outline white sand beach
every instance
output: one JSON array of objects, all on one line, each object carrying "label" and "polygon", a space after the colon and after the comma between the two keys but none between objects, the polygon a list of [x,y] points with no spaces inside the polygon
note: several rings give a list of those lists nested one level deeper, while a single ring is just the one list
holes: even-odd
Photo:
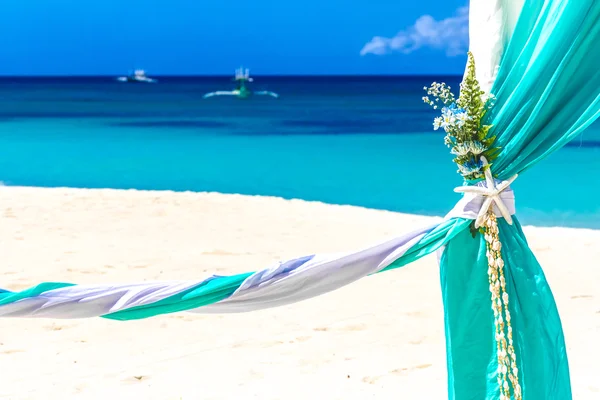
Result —
[{"label": "white sand beach", "polygon": [[[122,322],[99,318],[78,320],[0,319],[0,399],[303,399],[447,399],[443,314],[436,258],[432,255],[406,267],[367,278],[335,292],[289,306],[245,314],[215,315],[173,314],[140,321]],[[231,274],[262,269],[281,259],[321,252],[352,250],[433,222],[432,218],[346,206],[273,198],[222,194],[0,187],[0,287],[19,291],[44,281],[91,283],[204,278],[212,274]],[[600,399],[600,251],[600,231],[526,227],[527,238],[545,270],[561,312],[569,352],[574,400]]]}]

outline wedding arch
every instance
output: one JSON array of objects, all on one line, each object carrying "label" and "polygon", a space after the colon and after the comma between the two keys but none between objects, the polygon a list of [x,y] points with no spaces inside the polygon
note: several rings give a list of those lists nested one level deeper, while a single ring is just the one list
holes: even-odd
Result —
[{"label": "wedding arch", "polygon": [[[551,290],[515,215],[515,197],[509,185],[519,175],[578,135],[600,115],[600,100],[600,0],[470,0],[470,49],[467,66],[458,98],[444,83],[433,83],[423,100],[441,112],[433,126],[446,132],[445,144],[449,146],[465,183],[455,190],[465,195],[441,222],[388,240],[377,245],[345,254],[317,254],[290,260],[260,271],[228,276],[212,276],[203,280],[87,285],[47,282],[19,292],[0,290],[0,317],[82,318],[99,317],[125,321],[182,311],[198,313],[229,313],[246,312],[293,303],[329,292],[372,274],[393,270],[431,253],[438,252],[444,307],[448,372],[449,400],[486,399],[568,400],[572,398],[566,349],[560,318]],[[435,177],[423,177],[434,183]]]}]

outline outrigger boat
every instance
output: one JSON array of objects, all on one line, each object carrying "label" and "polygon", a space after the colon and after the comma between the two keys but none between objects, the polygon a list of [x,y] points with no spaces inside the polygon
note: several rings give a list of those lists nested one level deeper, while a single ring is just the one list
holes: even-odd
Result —
[{"label": "outrigger boat", "polygon": [[279,95],[278,94],[270,91],[253,91],[247,87],[247,83],[254,81],[249,74],[249,69],[238,68],[240,69],[236,69],[235,74],[234,80],[236,83],[236,89],[229,91],[217,91],[208,93],[203,96],[203,98],[207,98],[215,96],[235,96],[239,98],[247,98],[253,95],[264,95],[273,97],[278,99]]},{"label": "outrigger boat", "polygon": [[139,70],[139,69],[132,72],[134,73],[127,76],[117,78],[118,81],[122,82],[145,83],[156,83],[157,81],[158,80],[147,77],[144,70]]}]

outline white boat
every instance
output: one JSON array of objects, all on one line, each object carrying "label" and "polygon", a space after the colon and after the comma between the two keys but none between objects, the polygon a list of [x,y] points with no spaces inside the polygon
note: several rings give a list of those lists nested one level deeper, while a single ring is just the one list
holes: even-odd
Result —
[{"label": "white boat", "polygon": [[147,77],[144,70],[139,70],[139,69],[132,72],[134,73],[127,76],[117,78],[118,81],[122,82],[145,83],[156,83],[157,81],[158,80]]},{"label": "white boat", "polygon": [[270,91],[257,91],[255,92],[249,89],[247,83],[253,82],[253,78],[250,77],[249,73],[249,69],[245,69],[242,67],[235,71],[235,76],[233,80],[237,83],[235,89],[230,91],[218,91],[207,93],[202,98],[207,98],[215,96],[233,96],[244,99],[249,97],[253,95],[264,95],[273,97],[278,99],[279,95],[278,94]]}]

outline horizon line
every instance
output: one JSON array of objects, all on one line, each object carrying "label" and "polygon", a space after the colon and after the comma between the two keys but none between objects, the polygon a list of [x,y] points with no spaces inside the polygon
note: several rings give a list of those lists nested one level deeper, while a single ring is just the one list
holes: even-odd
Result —
[{"label": "horizon line", "polygon": [[[288,78],[321,77],[327,78],[330,77],[334,78],[339,77],[417,77],[441,77],[462,76],[462,73],[440,73],[436,74],[429,73],[425,74],[253,74],[252,76],[258,77],[275,78],[281,77]],[[64,74],[56,75],[8,75],[0,74],[0,79],[22,78],[52,78],[56,79],[81,78],[115,78],[128,75],[108,74],[100,74],[96,75],[88,74],[73,74],[68,75]],[[230,78],[233,74],[153,74],[148,77],[165,78],[218,78],[223,77]]]}]

